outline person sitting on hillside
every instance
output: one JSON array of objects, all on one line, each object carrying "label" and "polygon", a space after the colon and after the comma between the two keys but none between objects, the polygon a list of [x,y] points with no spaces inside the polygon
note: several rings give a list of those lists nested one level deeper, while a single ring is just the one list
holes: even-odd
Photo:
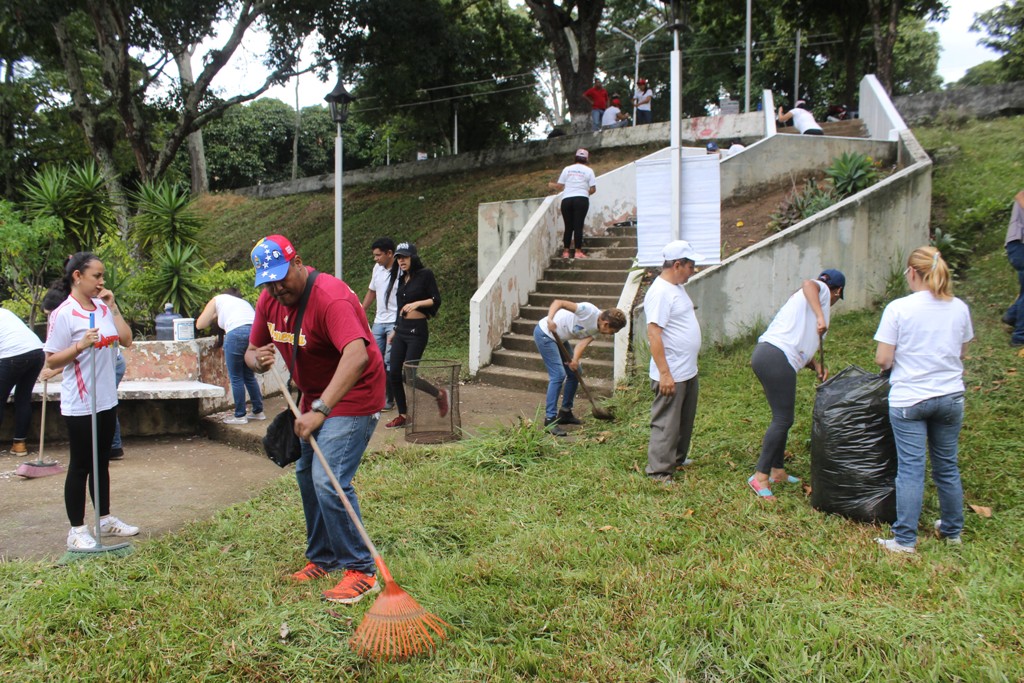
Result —
[{"label": "person sitting on hillside", "polygon": [[[625,314],[619,309],[613,308],[602,311],[589,302],[576,303],[556,298],[550,305],[548,315],[539,322],[534,331],[534,341],[547,369],[549,381],[546,397],[544,426],[555,436],[568,435],[559,425],[581,424],[572,411],[579,380],[577,373],[581,372],[580,362],[586,348],[594,339],[595,334],[614,334],[626,326]],[[567,342],[571,338],[579,341],[572,349]],[[560,392],[562,396],[562,409],[557,409]],[[558,348],[559,342],[563,347],[562,352]],[[571,358],[567,363],[563,358]]]},{"label": "person sitting on hillside", "polygon": [[621,101],[616,93],[612,97],[611,104],[604,111],[602,119],[602,129],[620,128],[628,125],[630,116],[621,110]]},{"label": "person sitting on hillside", "polygon": [[779,123],[784,123],[792,119],[795,126],[800,134],[807,135],[824,135],[823,131],[820,126],[816,123],[812,114],[806,102],[802,99],[797,101],[789,112],[783,113],[782,105],[779,107],[777,119]]}]

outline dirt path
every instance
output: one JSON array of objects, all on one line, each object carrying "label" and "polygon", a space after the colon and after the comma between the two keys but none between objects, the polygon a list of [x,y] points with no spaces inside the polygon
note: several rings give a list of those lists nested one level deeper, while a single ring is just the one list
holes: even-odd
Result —
[{"label": "dirt path", "polygon": [[[112,513],[143,529],[138,541],[180,529],[189,522],[206,519],[225,507],[245,501],[281,476],[293,477],[293,467],[282,470],[257,451],[266,422],[236,427],[223,425],[212,415],[209,430],[216,440],[201,436],[125,440],[125,459],[111,463],[111,489]],[[13,473],[21,461],[35,458],[37,444],[30,443],[31,458],[14,457],[5,451],[0,455],[0,561],[17,559],[53,561],[64,553],[68,524],[63,503],[64,474],[26,481]],[[512,423],[520,416],[533,419],[544,398],[540,394],[477,384],[460,386],[460,408],[462,427],[471,431]],[[382,424],[396,413],[385,413],[371,441],[370,450],[400,447],[420,448],[405,441],[404,430],[385,430]],[[67,444],[46,444],[45,457],[67,465]],[[284,399],[271,398],[264,409],[270,416],[284,409]],[[86,520],[91,526],[94,514],[90,502],[87,506]]]}]

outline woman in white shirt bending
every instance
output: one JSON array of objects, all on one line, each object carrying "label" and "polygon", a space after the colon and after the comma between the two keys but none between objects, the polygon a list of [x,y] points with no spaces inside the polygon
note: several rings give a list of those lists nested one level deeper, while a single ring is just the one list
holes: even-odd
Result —
[{"label": "woman in white shirt bending", "polygon": [[[223,346],[224,355],[234,403],[234,415],[223,420],[226,424],[246,424],[249,419],[264,420],[263,401],[261,391],[253,370],[245,364],[244,358],[255,313],[253,306],[243,299],[239,290],[232,286],[210,300],[196,322],[197,329],[205,329],[215,322],[224,333],[217,345]],[[252,415],[246,416],[246,394],[247,390],[252,404]]]},{"label": "woman in white shirt bending", "polygon": [[958,440],[964,413],[963,355],[974,334],[967,304],[953,296],[950,272],[939,251],[930,246],[917,248],[911,255],[905,273],[911,294],[890,303],[885,309],[875,337],[877,342],[876,363],[884,370],[890,370],[889,414],[898,454],[896,489],[897,518],[892,527],[893,539],[875,539],[885,549],[892,552],[914,553],[924,490],[926,453],[930,453],[933,479],[937,488],[941,517],[934,525],[939,535],[950,543],[959,543],[964,520],[962,487],[958,465]]}]

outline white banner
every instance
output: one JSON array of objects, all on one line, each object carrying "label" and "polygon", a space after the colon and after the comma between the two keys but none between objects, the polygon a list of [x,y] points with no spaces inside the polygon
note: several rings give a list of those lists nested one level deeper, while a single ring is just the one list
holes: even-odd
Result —
[{"label": "white banner", "polygon": [[[717,155],[682,155],[681,238],[689,242],[697,252],[706,258],[697,265],[709,265],[721,263],[721,192],[719,159]],[[671,209],[671,166],[669,158],[636,161],[638,262],[642,266],[661,266],[663,246],[675,239],[671,231],[670,213]]]}]

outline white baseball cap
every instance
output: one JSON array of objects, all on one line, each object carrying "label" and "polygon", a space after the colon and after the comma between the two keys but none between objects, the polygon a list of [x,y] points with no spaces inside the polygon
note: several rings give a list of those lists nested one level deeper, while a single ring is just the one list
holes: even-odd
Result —
[{"label": "white baseball cap", "polygon": [[674,261],[682,259],[688,259],[695,262],[704,260],[704,256],[698,254],[688,242],[684,240],[675,240],[666,245],[663,251],[663,261]]}]

